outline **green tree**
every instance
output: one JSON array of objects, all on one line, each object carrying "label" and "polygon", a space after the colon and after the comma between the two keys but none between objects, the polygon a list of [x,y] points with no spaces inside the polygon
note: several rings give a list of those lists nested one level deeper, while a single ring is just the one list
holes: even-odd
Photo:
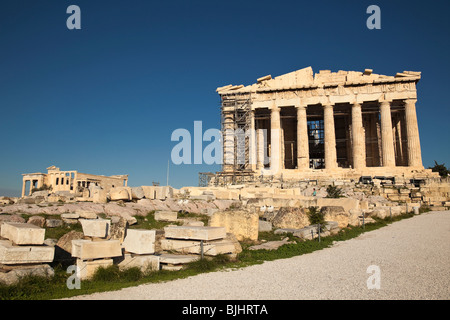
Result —
[{"label": "green tree", "polygon": [[319,224],[323,225],[325,224],[325,220],[324,215],[317,207],[315,207],[312,206],[308,208],[308,212],[307,213],[309,221],[311,225],[315,224]]},{"label": "green tree", "polygon": [[440,164],[439,165],[435,159],[435,166],[433,167],[429,167],[429,169],[432,169],[432,172],[438,172],[441,177],[446,178],[450,173],[450,171],[446,168],[445,163]]}]

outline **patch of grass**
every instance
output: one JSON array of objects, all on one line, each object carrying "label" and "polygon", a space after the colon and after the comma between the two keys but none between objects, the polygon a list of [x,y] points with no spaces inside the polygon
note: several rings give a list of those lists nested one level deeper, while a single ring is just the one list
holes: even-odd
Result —
[{"label": "patch of grass", "polygon": [[154,217],[155,211],[151,211],[145,216],[135,216],[137,223],[133,225],[129,226],[129,228],[133,229],[162,229],[166,226],[172,224],[179,225],[180,223],[179,222],[175,222],[157,221]]},{"label": "patch of grass", "polygon": [[225,255],[218,255],[211,258],[211,257],[206,258],[195,261],[188,264],[188,269],[199,273],[217,270],[219,268],[231,261],[230,260],[229,257]]}]

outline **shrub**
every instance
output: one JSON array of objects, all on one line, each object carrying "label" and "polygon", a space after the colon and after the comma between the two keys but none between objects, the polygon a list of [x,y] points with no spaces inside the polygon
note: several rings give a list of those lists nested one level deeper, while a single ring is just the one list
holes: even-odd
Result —
[{"label": "shrub", "polygon": [[344,197],[342,194],[342,189],[335,186],[329,185],[327,188],[327,194],[326,198],[339,198]]},{"label": "shrub", "polygon": [[317,208],[319,207],[309,207],[307,213],[310,224],[325,224],[324,214]]},{"label": "shrub", "polygon": [[445,163],[439,165],[435,159],[435,166],[433,167],[429,167],[429,169],[432,169],[432,172],[438,172],[441,177],[445,178],[449,176],[450,172],[445,165]]}]

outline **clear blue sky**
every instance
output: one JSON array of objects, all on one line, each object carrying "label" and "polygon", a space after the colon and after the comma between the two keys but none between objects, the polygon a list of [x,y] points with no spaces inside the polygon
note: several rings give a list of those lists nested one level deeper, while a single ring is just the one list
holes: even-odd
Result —
[{"label": "clear blue sky", "polygon": [[[422,71],[422,79],[419,83],[417,109],[424,166],[432,166],[435,160],[449,164],[450,112],[448,107],[450,87],[449,1],[244,1],[160,1],[138,0],[125,1],[49,0],[1,0],[0,5],[0,151],[0,195],[18,195],[21,188],[21,172],[45,172],[48,166],[55,165],[63,169],[103,175],[129,174],[129,185],[148,185],[155,181],[165,184],[167,164],[171,150],[176,143],[170,140],[172,130],[184,127],[192,132],[194,120],[203,120],[203,130],[220,127],[219,97],[215,91],[216,87],[229,84],[251,84],[259,77],[269,74],[276,76],[309,66],[317,73],[320,69],[363,71],[367,67],[379,74],[393,75],[404,70]],[[198,184],[198,171],[219,171],[219,166],[197,165],[170,165],[170,184],[176,187]],[[381,30],[366,29],[367,7],[376,3],[381,9]],[[68,30],[66,9],[73,3],[81,8],[81,30]]]}]

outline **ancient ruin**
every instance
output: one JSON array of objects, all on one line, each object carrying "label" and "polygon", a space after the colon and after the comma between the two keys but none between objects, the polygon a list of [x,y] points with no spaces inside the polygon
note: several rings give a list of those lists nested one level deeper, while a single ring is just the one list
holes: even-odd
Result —
[{"label": "ancient ruin", "polygon": [[[302,180],[333,176],[337,178],[358,179],[362,176],[423,177],[432,176],[431,171],[423,168],[416,110],[417,93],[416,86],[421,77],[421,72],[406,71],[390,76],[374,74],[370,68],[363,72],[322,70],[315,74],[310,66],[296,71],[273,78],[269,75],[260,78],[252,85],[229,85],[217,88],[221,101],[223,145],[223,169],[216,175],[217,183],[229,183],[233,181],[249,181],[263,174],[288,180]],[[243,131],[245,136],[239,136]]]},{"label": "ancient ruin", "polygon": [[[52,263],[62,263],[76,265],[78,277],[83,280],[92,278],[98,268],[117,265],[121,270],[137,266],[141,271],[180,270],[195,261],[221,255],[236,259],[243,250],[277,250],[282,246],[333,235],[350,226],[359,226],[411,212],[418,214],[420,210],[448,210],[450,206],[450,181],[423,167],[415,106],[417,98],[416,86],[421,73],[407,71],[391,76],[375,75],[368,68],[363,72],[321,71],[315,75],[310,67],[277,77],[265,76],[252,85],[226,86],[217,89],[222,101],[223,164],[221,173],[200,173],[199,186],[189,186],[178,189],[168,186],[128,186],[128,175],[102,176],[62,170],[54,166],[47,168],[48,173],[23,174],[22,198],[0,197],[0,281],[12,285],[25,274],[53,275]],[[45,238],[46,231],[54,228],[64,229],[64,235],[57,239]],[[311,222],[311,209],[323,217],[323,222]],[[272,240],[278,235],[280,240],[266,241],[260,237],[268,232]],[[66,230],[80,224],[83,232]]]},{"label": "ancient ruin", "polygon": [[128,175],[123,175],[105,176],[81,173],[75,170],[67,171],[62,171],[56,166],[47,167],[48,173],[28,173],[23,175],[22,197],[24,197],[28,188],[28,195],[32,195],[33,189],[48,189],[54,192],[60,191],[74,194],[83,191],[83,189],[89,189],[90,186],[97,186],[108,191],[112,188],[122,186],[127,186]]}]

